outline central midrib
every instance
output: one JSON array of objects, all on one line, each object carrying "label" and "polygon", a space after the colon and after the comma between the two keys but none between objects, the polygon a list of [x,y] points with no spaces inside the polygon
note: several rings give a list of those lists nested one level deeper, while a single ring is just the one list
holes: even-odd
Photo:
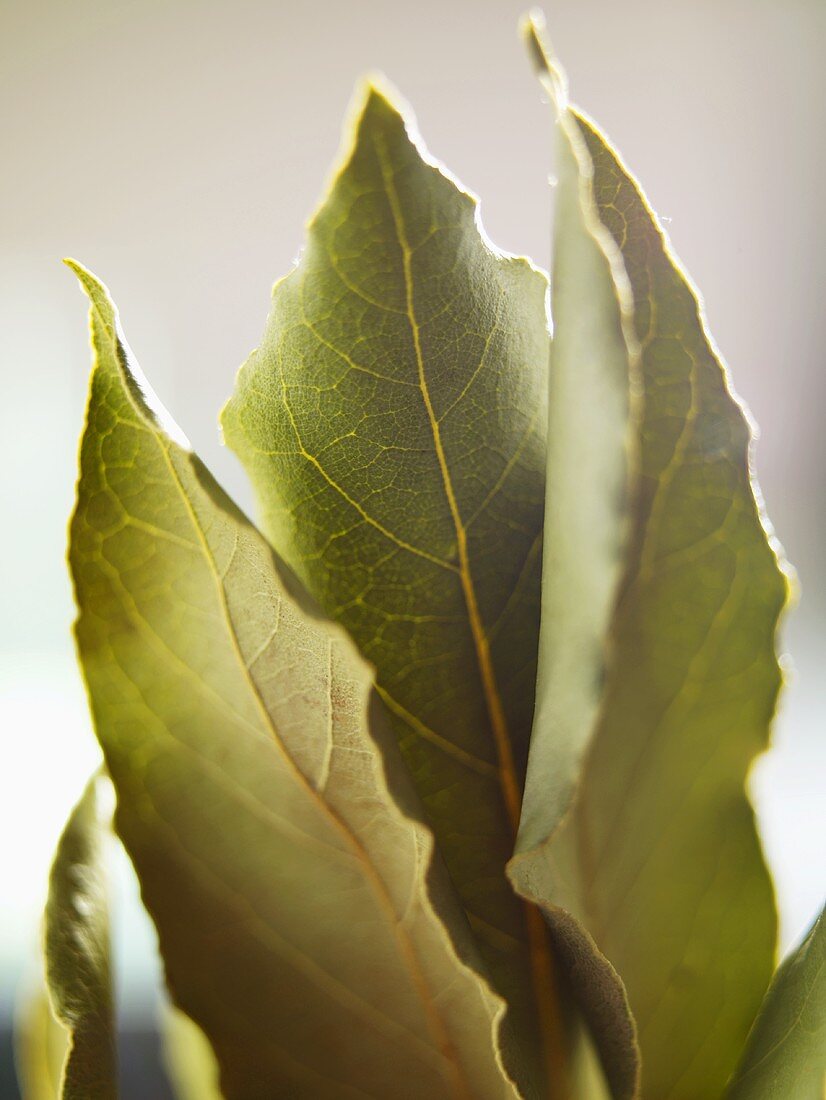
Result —
[{"label": "central midrib", "polygon": [[411,266],[411,250],[407,237],[397,192],[378,136],[374,142],[402,256],[408,321],[411,329],[418,374],[418,380],[432,435],[446,498],[456,536],[460,580],[467,608],[469,622],[486,704],[495,740],[499,765],[498,772],[508,818],[514,837],[518,829],[521,806],[521,796],[508,726],[496,681],[489,643],[479,608],[469,560],[466,528],[462,520],[441,436],[440,424],[435,414],[426,377],[419,325],[416,317]]},{"label": "central midrib", "polygon": [[[427,414],[446,497],[456,536],[459,574],[484,695],[497,753],[499,782],[513,839],[517,836],[521,812],[521,794],[508,725],[498,687],[488,639],[479,608],[469,559],[466,528],[462,520],[442,440],[439,421],[435,414],[426,377],[419,325],[416,314],[411,263],[412,253],[393,176],[381,138],[376,136],[374,145],[402,257],[407,315],[412,335],[420,389]],[[524,908],[533,986],[550,1096],[563,1096],[564,1054],[558,1005],[555,965],[550,951],[547,929],[539,908],[522,898]]]}]

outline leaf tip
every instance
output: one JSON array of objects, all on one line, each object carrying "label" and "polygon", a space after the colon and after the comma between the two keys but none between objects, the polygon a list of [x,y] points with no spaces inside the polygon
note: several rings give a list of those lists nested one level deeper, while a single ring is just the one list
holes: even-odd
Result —
[{"label": "leaf tip", "polygon": [[312,229],[331,197],[340,178],[351,162],[368,134],[391,126],[409,135],[413,126],[412,113],[403,98],[384,75],[378,71],[370,71],[362,76],[356,84],[345,118],[341,146],[333,169],[320,199],[307,224]]},{"label": "leaf tip", "polygon": [[366,73],[357,87],[354,102],[353,119],[354,119],[353,132],[358,136],[364,128],[374,123],[392,121],[408,130],[415,127],[412,110],[400,92],[384,74],[378,71]]},{"label": "leaf tip", "polygon": [[71,258],[64,258],[63,262],[73,271],[90,303],[91,342],[94,355],[93,370],[115,370],[121,382],[131,394],[138,413],[164,432],[171,440],[185,451],[192,450],[188,439],[160,401],[143,373],[129,347],[121,328],[118,311],[107,286],[79,262]]},{"label": "leaf tip", "polygon": [[77,277],[80,282],[82,287],[86,289],[91,286],[98,287],[102,287],[100,281],[93,275],[91,271],[78,261],[71,257],[64,257],[62,261]]},{"label": "leaf tip", "polygon": [[106,325],[113,327],[116,319],[116,310],[110,294],[106,286],[88,269],[78,261],[70,257],[64,257],[63,262],[76,276],[93,309],[97,312]]},{"label": "leaf tip", "polygon": [[547,36],[545,16],[541,9],[533,8],[520,19],[519,29],[531,62],[541,83],[552,99],[558,111],[562,111],[567,107],[568,97],[567,76],[555,57],[549,40]]}]

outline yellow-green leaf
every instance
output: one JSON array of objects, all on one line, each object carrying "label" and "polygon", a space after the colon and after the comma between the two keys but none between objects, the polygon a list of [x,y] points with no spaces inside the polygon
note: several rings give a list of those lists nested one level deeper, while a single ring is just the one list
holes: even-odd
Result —
[{"label": "yellow-green leaf", "polygon": [[409,120],[384,92],[369,86],[356,118],[342,166],[309,226],[305,250],[296,269],[277,284],[262,343],[239,373],[236,391],[223,414],[224,436],[248,469],[260,504],[265,532],[330,615],[344,624],[377,671],[379,690],[393,718],[401,750],[487,963],[520,1031],[538,1048],[537,1025],[549,1039],[555,1013],[544,928],[537,912],[514,897],[504,870],[515,840],[533,707],[543,503],[548,337],[544,303],[547,280],[526,261],[496,252],[479,231],[477,202],[426,155]]},{"label": "yellow-green leaf", "polygon": [[[592,187],[599,219],[614,241],[632,289],[636,337],[641,349],[642,415],[639,427],[639,473],[623,579],[609,634],[606,679],[600,687],[599,716],[579,783],[577,800],[543,854],[547,898],[578,918],[623,979],[636,1022],[642,1058],[642,1094],[647,1100],[710,1099],[721,1096],[771,974],[775,941],[775,906],[744,784],[752,759],[766,746],[781,676],[775,652],[775,630],[788,589],[755,495],[749,463],[750,428],[707,331],[697,296],[677,262],[648,203],[618,156],[591,121],[571,107],[586,155],[580,175]],[[590,712],[581,706],[582,737],[590,734]]]},{"label": "yellow-green leaf", "polygon": [[727,1100],[822,1100],[826,1093],[826,922],[822,913],[802,944],[785,960],[774,976],[748,1040],[745,1053],[726,1095]]},{"label": "yellow-green leaf", "polygon": [[503,1005],[477,972],[466,925],[439,864],[372,688],[372,673],[342,631],[320,616],[259,534],[225,496],[195,455],[164,431],[143,394],[106,290],[88,273],[74,265],[89,298],[95,359],[70,552],[79,612],[76,634],[98,736],[119,798],[115,824],[139,874],[144,902],[155,922],[171,996],[208,1036],[220,1066],[222,1091],[228,1098],[397,1096],[506,1098],[515,1094],[497,1064],[492,1037]]},{"label": "yellow-green leaf", "polygon": [[[21,1048],[24,1097],[37,1100],[60,1096],[61,1100],[113,1100],[117,1095],[115,1032],[110,966],[110,935],[107,878],[104,848],[109,828],[105,806],[108,780],[98,775],[91,780],[69,819],[57,847],[50,875],[44,933],[44,953],[48,997],[39,998],[29,1018],[26,1039]],[[54,1076],[62,1047],[65,1052],[59,1077]]]}]

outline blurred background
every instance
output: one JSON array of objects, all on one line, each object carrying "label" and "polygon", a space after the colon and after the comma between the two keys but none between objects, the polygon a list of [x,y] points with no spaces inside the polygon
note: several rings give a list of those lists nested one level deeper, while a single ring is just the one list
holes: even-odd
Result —
[{"label": "blurred background", "polygon": [[[60,257],[74,255],[106,281],[119,304],[129,341],[156,391],[220,481],[249,509],[251,496],[231,455],[220,444],[216,419],[239,366],[262,332],[272,282],[291,267],[339,146],[341,121],[359,74],[382,69],[413,104],[425,142],[482,201],[483,222],[495,244],[549,265],[551,125],[515,31],[523,0],[317,0],[313,3],[191,0],[0,0],[0,371],[0,525],[0,728],[3,740],[0,792],[3,881],[0,915],[0,1028],[5,1036],[18,992],[34,980],[40,916],[49,861],[65,816],[98,759],[69,635],[73,611],[64,553],[89,364],[84,301]],[[640,179],[705,299],[710,326],[761,429],[756,465],[770,515],[802,582],[802,604],[785,623],[784,646],[795,659],[770,751],[753,771],[752,790],[778,888],[783,949],[799,938],[819,907],[826,878],[823,799],[826,638],[826,514],[821,504],[825,473],[826,224],[821,187],[826,169],[826,4],[821,0],[557,0],[546,10],[552,39],[569,73],[573,98],[607,129]],[[135,888],[124,866],[119,875],[117,948],[122,1017],[133,1033],[144,1026],[156,994],[153,936],[134,904]],[[0,1056],[0,1095],[13,1096],[6,1038]]]}]

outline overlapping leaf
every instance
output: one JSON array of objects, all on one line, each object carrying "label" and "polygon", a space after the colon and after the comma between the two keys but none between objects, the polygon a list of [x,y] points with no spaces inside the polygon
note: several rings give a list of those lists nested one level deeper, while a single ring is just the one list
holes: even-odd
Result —
[{"label": "overlapping leaf", "polygon": [[[771,973],[775,934],[774,900],[743,783],[750,763],[765,746],[781,676],[773,647],[777,621],[787,589],[756,500],[749,467],[750,429],[708,336],[695,293],[677,264],[638,186],[593,123],[572,108],[565,118],[575,121],[586,162],[579,164],[583,183],[592,188],[599,220],[612,237],[633,291],[635,333],[641,349],[643,404],[639,435],[640,469],[625,573],[611,627],[607,675],[565,720],[581,723],[579,736],[588,741],[596,698],[600,711],[573,809],[537,852],[532,871],[534,891],[575,914],[622,976],[636,1020],[642,1056],[644,1096],[653,1100],[721,1096]],[[545,767],[534,771],[539,780],[552,768],[559,745],[551,730],[535,730],[536,751],[552,754]],[[568,781],[548,811],[551,826],[565,808],[572,786]],[[530,778],[525,807],[544,796]],[[555,668],[541,666],[539,691]],[[548,538],[554,539],[553,512],[548,512]],[[595,572],[593,581],[602,591],[606,577]]]},{"label": "overlapping leaf", "polygon": [[775,974],[750,1035],[742,1061],[726,1094],[727,1100],[822,1100],[826,1092],[826,922],[822,913],[802,944],[787,958]]},{"label": "overlapping leaf", "polygon": [[[615,1098],[635,1095],[639,1072],[634,1030],[621,981],[586,931],[557,902],[547,846],[569,808],[599,711],[605,667],[605,642],[622,573],[628,533],[632,485],[637,455],[639,350],[633,328],[633,299],[621,255],[599,216],[593,192],[589,154],[567,102],[563,75],[556,70],[547,82],[557,111],[558,156],[552,294],[554,333],[550,377],[545,528],[539,668],[535,718],[517,848],[508,870],[518,891],[543,906],[559,956],[570,975],[572,988],[592,1031]],[[540,48],[529,24],[529,45]]]},{"label": "overlapping leaf", "polygon": [[369,88],[343,165],[309,228],[306,249],[296,270],[277,285],[262,345],[240,371],[235,395],[222,415],[226,438],[248,469],[261,505],[265,530],[328,613],[346,626],[373,664],[407,765],[498,988],[508,998],[517,1028],[537,1046],[536,1029],[552,1042],[555,1009],[545,932],[537,912],[516,900],[503,872],[514,843],[532,712],[537,642],[548,346],[544,301],[546,279],[525,261],[495,253],[479,232],[476,202],[425,156],[399,110],[377,88]]},{"label": "overlapping leaf", "polygon": [[116,825],[137,870],[145,903],[155,922],[171,995],[208,1036],[220,1065],[222,1090],[228,1098],[393,1096],[504,1098],[514,1093],[497,1064],[492,1036],[501,1004],[465,960],[472,958],[467,928],[439,866],[433,863],[431,834],[421,821],[392,740],[386,737],[369,670],[341,631],[319,616],[255,529],[230,503],[195,456],[164,432],[139,389],[109,296],[90,274],[75,267],[89,298],[95,358],[70,554],[79,612],[76,634],[96,727],[118,798]]}]

